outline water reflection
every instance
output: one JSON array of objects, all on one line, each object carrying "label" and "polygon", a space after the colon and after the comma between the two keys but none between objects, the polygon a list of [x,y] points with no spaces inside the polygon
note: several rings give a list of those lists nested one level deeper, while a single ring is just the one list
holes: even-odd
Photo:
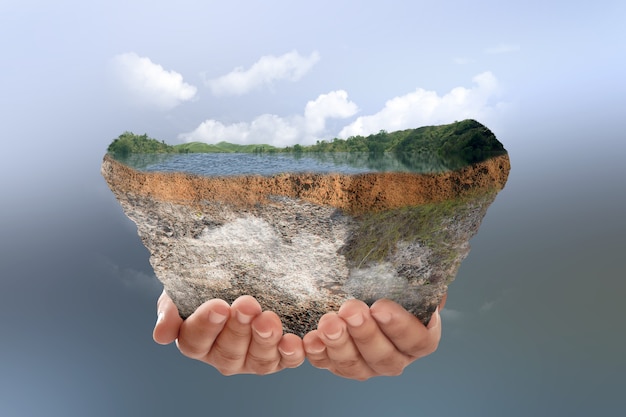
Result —
[{"label": "water reflection", "polygon": [[143,171],[150,171],[152,166],[157,166],[161,164],[167,164],[167,161],[180,155],[176,154],[156,153],[133,153],[131,154],[111,154],[116,160],[127,165],[132,168]]},{"label": "water reflection", "polygon": [[[364,169],[370,172],[404,172],[427,173],[436,173],[454,170],[460,168],[466,164],[460,165],[458,161],[447,160],[432,153],[425,152],[412,154],[380,153],[348,153],[339,152],[335,153],[314,153],[306,157],[311,157],[317,161],[334,164],[336,166],[347,166]],[[299,155],[294,155],[296,159]]]},{"label": "water reflection", "polygon": [[390,172],[439,173],[461,169],[469,164],[461,157],[445,158],[431,152],[405,153],[329,152],[309,152],[305,153],[265,153],[261,154],[243,153],[202,153],[180,154],[139,154],[115,155],[115,159],[135,169],[150,172],[183,172],[207,176],[250,175],[271,175],[288,172],[305,172],[354,174],[372,172]]}]

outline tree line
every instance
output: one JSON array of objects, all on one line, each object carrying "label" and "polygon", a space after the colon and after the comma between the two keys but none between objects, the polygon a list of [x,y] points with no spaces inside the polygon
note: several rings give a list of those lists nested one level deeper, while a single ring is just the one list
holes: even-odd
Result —
[{"label": "tree line", "polygon": [[437,155],[443,158],[458,158],[470,163],[477,162],[495,154],[506,152],[503,146],[489,129],[475,120],[468,119],[444,125],[423,127],[392,132],[381,130],[377,133],[366,136],[352,136],[346,139],[318,140],[315,145],[304,146],[298,144],[282,148],[278,148],[265,144],[241,145],[224,142],[213,144],[193,142],[173,146],[149,137],[145,134],[139,135],[127,131],[122,134],[109,145],[108,152],[123,155],[134,153],[207,153],[211,152],[266,153],[348,152],[380,153],[392,152],[400,156],[423,153]]}]

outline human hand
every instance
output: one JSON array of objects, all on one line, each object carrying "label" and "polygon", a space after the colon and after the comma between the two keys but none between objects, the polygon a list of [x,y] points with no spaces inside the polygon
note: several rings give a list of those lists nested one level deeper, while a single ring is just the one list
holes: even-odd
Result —
[{"label": "human hand", "polygon": [[400,375],[406,366],[418,359],[432,353],[436,350],[441,337],[441,325],[439,310],[445,304],[446,296],[444,296],[440,305],[433,314],[428,326],[424,326],[415,316],[396,303],[386,299],[376,301],[371,307],[359,300],[348,300],[341,307],[338,313],[327,313],[320,319],[317,329],[310,332],[303,338],[304,348],[309,362],[315,367],[326,369],[339,376],[363,381],[375,376],[393,376]]},{"label": "human hand", "polygon": [[206,363],[215,367],[222,375],[247,374],[270,374],[286,368],[298,367],[305,359],[302,341],[297,335],[283,333],[281,321],[275,313],[268,311],[263,311],[258,302],[251,296],[241,296],[229,306],[226,301],[218,299],[207,301],[185,320],[181,319],[176,306],[164,291],[159,298],[157,304],[158,317],[152,337],[158,344],[167,344],[176,341],[177,346],[183,355]]}]

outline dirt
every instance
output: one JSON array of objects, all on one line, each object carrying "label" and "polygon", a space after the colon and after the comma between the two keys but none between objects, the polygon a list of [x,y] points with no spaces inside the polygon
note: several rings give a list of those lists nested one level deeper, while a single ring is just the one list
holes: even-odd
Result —
[{"label": "dirt", "polygon": [[221,202],[242,208],[267,203],[270,196],[283,196],[300,199],[316,204],[335,207],[351,215],[438,202],[490,189],[500,190],[504,187],[510,170],[510,158],[505,154],[464,168],[457,171],[433,174],[398,173],[386,172],[352,175],[304,173],[288,173],[271,176],[258,176],[205,177],[181,173],[140,172],[116,161],[109,154],[104,157],[102,172],[110,187],[121,192],[129,192],[167,202],[192,205],[206,201]]}]

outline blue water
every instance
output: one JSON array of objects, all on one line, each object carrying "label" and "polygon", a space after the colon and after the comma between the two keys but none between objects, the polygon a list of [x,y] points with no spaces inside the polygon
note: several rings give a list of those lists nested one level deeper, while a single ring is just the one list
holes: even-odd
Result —
[{"label": "blue water", "polygon": [[193,153],[189,154],[132,154],[115,158],[134,168],[142,171],[175,172],[183,172],[207,176],[258,175],[266,176],[288,172],[306,172],[356,174],[370,172],[405,172],[428,173],[442,172],[460,168],[459,163],[454,163],[429,154],[414,155],[410,157],[397,157],[393,154],[347,153],[299,154],[258,154],[236,153]]}]

